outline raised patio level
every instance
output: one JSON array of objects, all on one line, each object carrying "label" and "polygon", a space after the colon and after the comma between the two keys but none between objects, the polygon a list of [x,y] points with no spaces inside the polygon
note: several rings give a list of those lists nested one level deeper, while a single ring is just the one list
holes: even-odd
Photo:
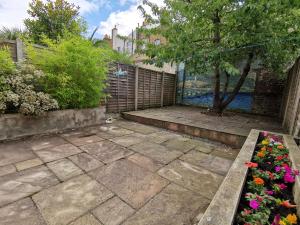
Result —
[{"label": "raised patio level", "polygon": [[137,122],[184,133],[198,137],[205,138],[216,141],[238,148],[242,146],[251,129],[267,130],[271,131],[284,133],[281,127],[281,123],[278,119],[270,117],[238,113],[230,112],[226,112],[224,116],[221,117],[209,115],[205,109],[187,106],[172,106],[167,107],[122,113],[124,118]]}]

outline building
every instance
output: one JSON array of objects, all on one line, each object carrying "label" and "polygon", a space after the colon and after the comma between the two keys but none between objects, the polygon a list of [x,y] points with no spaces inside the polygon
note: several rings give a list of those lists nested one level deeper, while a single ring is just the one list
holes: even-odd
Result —
[{"label": "building", "polygon": [[[155,45],[159,45],[165,43],[166,41],[167,40],[163,37],[158,35],[152,35],[148,38],[145,40],[141,34],[138,33],[138,30],[139,26],[135,29],[128,35],[126,36],[122,36],[118,34],[118,30],[116,26],[112,29],[112,39],[111,37],[112,48],[117,51],[121,53],[127,54],[131,56],[135,64],[141,67],[149,69],[158,71],[162,71],[170,73],[175,73],[176,71],[176,65],[172,65],[168,63],[165,63],[162,68],[154,66],[155,65],[145,64],[144,62],[147,58],[147,56],[143,55],[137,53],[137,47],[138,49],[137,42],[139,40],[144,40],[144,41],[154,43]],[[141,46],[141,48],[145,48],[145,46]],[[147,26],[144,23],[143,26]],[[107,37],[107,35],[104,36]]]}]

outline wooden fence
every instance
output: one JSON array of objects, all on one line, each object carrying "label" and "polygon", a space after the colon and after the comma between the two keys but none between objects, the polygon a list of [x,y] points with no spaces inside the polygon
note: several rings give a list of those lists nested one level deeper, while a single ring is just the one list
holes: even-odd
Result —
[{"label": "wooden fence", "polygon": [[288,74],[288,80],[285,92],[284,100],[283,108],[282,106],[283,112],[283,126],[289,133],[295,137],[296,137],[300,138],[300,58],[298,58],[298,59],[294,65],[291,69]]},{"label": "wooden fence", "polygon": [[107,112],[112,113],[159,107],[172,105],[175,104],[176,82],[176,75],[162,72],[159,72],[130,65],[116,64],[111,67],[108,76],[108,85],[107,92],[111,95],[107,100]]}]

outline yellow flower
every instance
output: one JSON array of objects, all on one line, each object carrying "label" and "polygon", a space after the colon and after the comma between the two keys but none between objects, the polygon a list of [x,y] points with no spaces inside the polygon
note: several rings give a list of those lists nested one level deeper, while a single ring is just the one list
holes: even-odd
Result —
[{"label": "yellow flower", "polygon": [[282,225],[287,225],[285,221],[281,220],[280,220],[279,224]]},{"label": "yellow flower", "polygon": [[288,214],[288,216],[286,218],[287,221],[292,224],[297,224],[297,216],[294,214]]},{"label": "yellow flower", "polygon": [[269,143],[269,141],[267,140],[263,140],[262,143],[264,145],[268,145]]}]

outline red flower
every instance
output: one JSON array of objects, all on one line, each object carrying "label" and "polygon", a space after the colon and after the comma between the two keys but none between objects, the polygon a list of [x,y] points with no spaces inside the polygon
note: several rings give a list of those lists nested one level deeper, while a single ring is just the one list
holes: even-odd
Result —
[{"label": "red flower", "polygon": [[285,156],[277,156],[276,159],[277,161],[281,161],[284,157]]},{"label": "red flower", "polygon": [[279,204],[287,208],[296,208],[297,206],[298,205],[293,205],[288,201],[290,200],[287,200],[283,201]]},{"label": "red flower", "polygon": [[250,162],[246,162],[245,165],[249,168],[254,168],[258,167],[258,164],[256,163]]},{"label": "red flower", "polygon": [[258,201],[262,202],[263,200],[263,198],[259,196],[256,197]]},{"label": "red flower", "polygon": [[268,171],[267,172],[268,174],[270,179],[273,180],[275,178],[272,172]]}]

